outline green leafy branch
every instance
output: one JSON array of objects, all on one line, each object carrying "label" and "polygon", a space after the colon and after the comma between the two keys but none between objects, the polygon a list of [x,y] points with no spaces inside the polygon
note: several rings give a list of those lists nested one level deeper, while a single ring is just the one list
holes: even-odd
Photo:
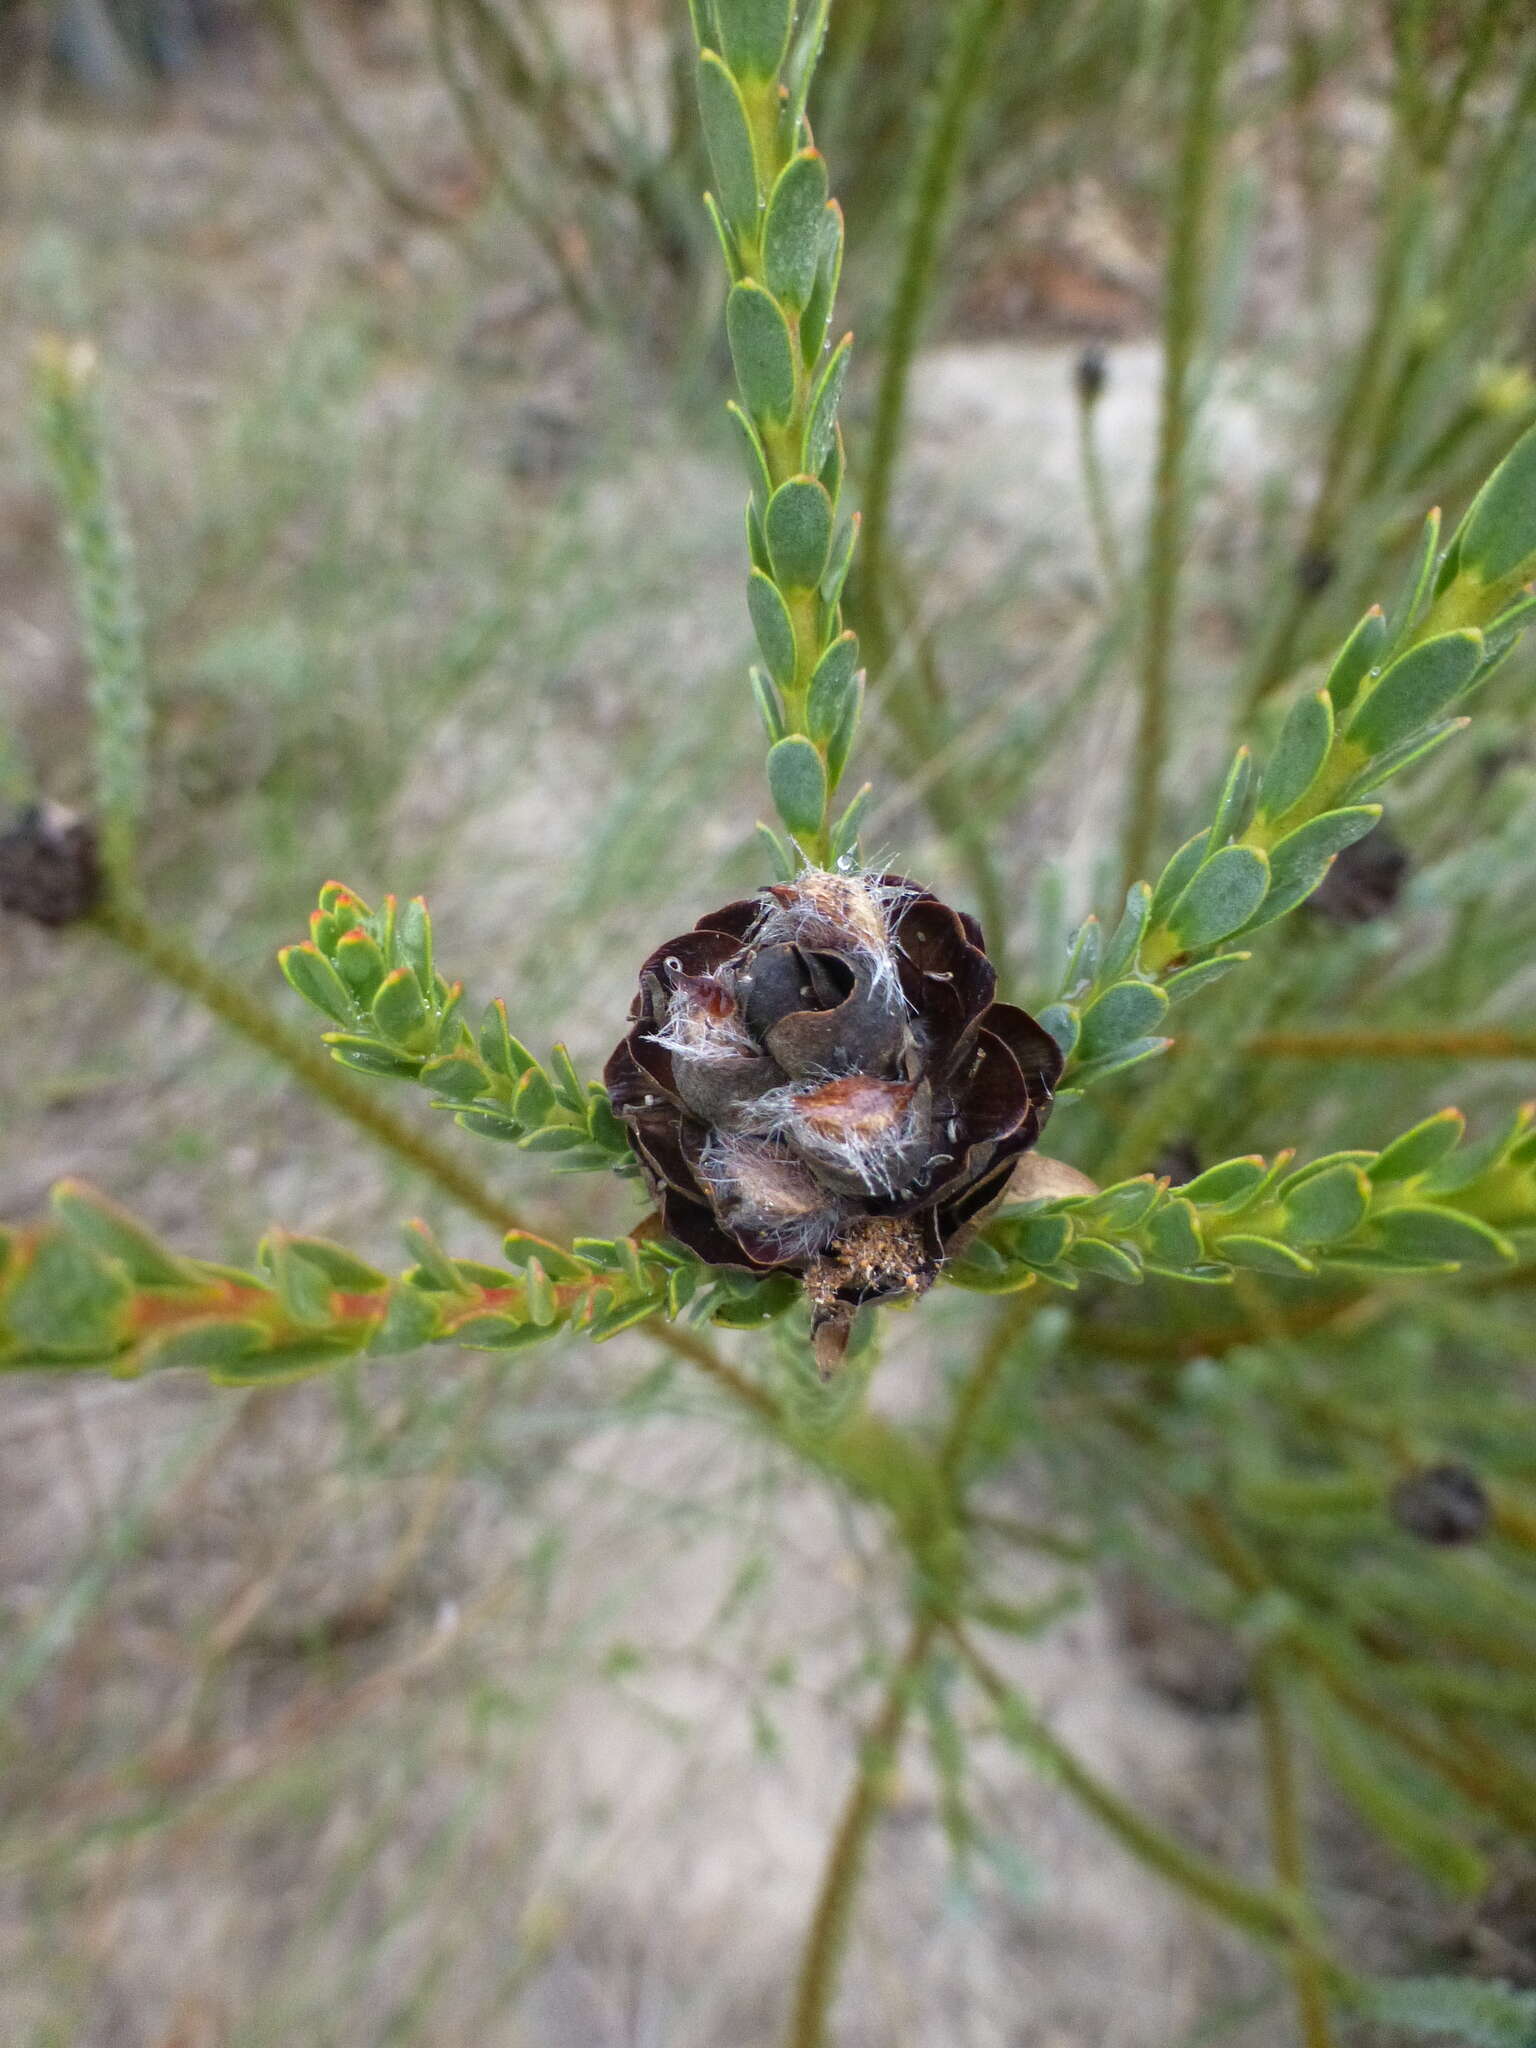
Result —
[{"label": "green leafy branch", "polygon": [[568,1248],[519,1230],[506,1234],[507,1267],[450,1258],[421,1222],[406,1227],[414,1264],[396,1279],[328,1240],[274,1230],[261,1242],[256,1273],[187,1258],[166,1247],[135,1217],[81,1182],[64,1181],[54,1189],[50,1223],[0,1233],[0,1369],[109,1367],[123,1377],[175,1366],[197,1366],[221,1383],[246,1384],[324,1369],[353,1354],[388,1355],[447,1341],[472,1349],[515,1351],[571,1330],[600,1341],[656,1315],[677,1316],[692,1305],[730,1309],[736,1296],[718,1304],[703,1265],[657,1240],[581,1238]]},{"label": "green leafy branch", "polygon": [[1133,883],[1121,918],[1106,942],[1097,918],[1087,918],[1074,937],[1054,1001],[1039,1014],[1067,1055],[1068,1094],[1164,1052],[1173,1041],[1161,1029],[1171,1005],[1202,989],[1251,956],[1242,944],[1311,897],[1340,853],[1375,826],[1382,808],[1370,800],[1391,777],[1424,760],[1470,723],[1459,708],[1510,657],[1536,608],[1536,435],[1533,429],[1489,477],[1441,557],[1439,512],[1432,512],[1394,617],[1373,605],[1340,650],[1323,686],[1296,699],[1261,772],[1249,747],[1239,747],[1209,823],[1176,850],[1155,883]]},{"label": "green leafy branch", "polygon": [[1222,1285],[1244,1271],[1305,1278],[1329,1268],[1393,1275],[1450,1273],[1465,1267],[1509,1267],[1519,1255],[1510,1233],[1536,1229],[1536,1105],[1524,1105],[1506,1125],[1478,1143],[1464,1146],[1465,1120],[1454,1108],[1437,1113],[1380,1151],[1337,1151],[1298,1168],[1288,1150],[1268,1161],[1256,1155],[1224,1161],[1177,1189],[1151,1175],[1130,1179],[1093,1194],[1046,1200],[1001,1211],[945,1274],[955,1284],[983,1292],[1010,1293],[1042,1279],[1071,1290],[1085,1277],[1139,1284],[1148,1274]]},{"label": "green leafy branch", "polygon": [[91,699],[102,865],[115,896],[125,904],[135,901],[137,838],[148,799],[150,714],[143,627],[128,528],[120,510],[107,449],[95,352],[88,342],[50,337],[39,342],[33,359],[38,422],[61,506],[65,539],[72,559]]},{"label": "green leafy branch", "polygon": [[511,1033],[503,1001],[492,1001],[475,1031],[462,1018],[463,984],[447,982],[435,966],[431,917],[419,896],[401,907],[392,894],[376,913],[345,885],[331,881],[322,889],[307,940],[279,952],[280,966],[291,987],[338,1027],[323,1035],[336,1061],[361,1073],[419,1082],[466,1130],[517,1144],[524,1151],[556,1155],[559,1168],[634,1172],[633,1155],[601,1085],[580,1080],[563,1045],[556,1044],[546,1067]]},{"label": "green leafy branch", "polygon": [[[741,401],[728,407],[743,443],[752,484],[746,517],[750,563],[748,605],[764,666],[752,670],[753,689],[769,741],[768,782],[779,816],[808,859],[827,864],[855,845],[862,794],[834,822],[830,810],[858,728],[864,684],[857,637],[843,626],[841,599],[857,541],[858,517],[839,517],[845,457],[837,413],[851,357],[851,333],[829,349],[830,327],[843,256],[843,220],[805,116],[806,98],[826,27],[827,0],[806,7],[797,30],[795,0],[694,0],[699,104],[716,190],[705,199],[730,279],[725,323]],[[778,868],[787,876],[795,866],[793,850],[764,826]]]}]

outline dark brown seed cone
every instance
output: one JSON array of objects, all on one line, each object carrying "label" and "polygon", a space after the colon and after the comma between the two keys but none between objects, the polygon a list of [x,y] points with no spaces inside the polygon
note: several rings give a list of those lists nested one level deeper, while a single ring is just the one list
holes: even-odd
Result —
[{"label": "dark brown seed cone", "polygon": [[48,927],[59,928],[87,916],[99,900],[102,882],[95,830],[89,821],[57,804],[47,803],[28,808],[0,838],[0,908]]},{"label": "dark brown seed cone", "polygon": [[844,1326],[857,1306],[925,1291],[955,1240],[1001,1199],[1016,1162],[1039,1138],[1063,1063],[1056,1042],[1025,1012],[994,1000],[995,976],[976,922],[904,878],[814,871],[713,912],[644,961],[630,1030],[607,1063],[605,1082],[672,1237],[709,1264],[803,1275],[818,1330]]},{"label": "dark brown seed cone", "polygon": [[1481,1481],[1471,1469],[1448,1460],[1415,1470],[1398,1481],[1391,1492],[1390,1507],[1394,1520],[1407,1532],[1435,1546],[1453,1547],[1477,1541],[1487,1534],[1492,1518],[1492,1507]]}]

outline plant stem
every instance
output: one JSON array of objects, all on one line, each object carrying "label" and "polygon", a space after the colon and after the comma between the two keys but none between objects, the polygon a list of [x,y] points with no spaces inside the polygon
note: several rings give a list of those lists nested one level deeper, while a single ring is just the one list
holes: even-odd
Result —
[{"label": "plant stem", "polygon": [[[1294,1757],[1285,1703],[1271,1657],[1261,1657],[1256,1664],[1255,1683],[1274,1873],[1280,1888],[1299,1899],[1306,1899],[1305,1849]],[[1291,1966],[1302,2048],[1334,2048],[1325,1983],[1314,1954],[1300,1948],[1293,1954]]]},{"label": "plant stem", "polygon": [[936,1617],[926,1610],[916,1618],[905,1650],[891,1677],[880,1708],[863,1741],[858,1770],[834,1833],[803,1951],[786,2048],[824,2048],[852,1908],[871,1832],[885,1802],[889,1776],[907,1720],[914,1681],[929,1653],[938,1625]]},{"label": "plant stem", "polygon": [[1106,1827],[1131,1855],[1223,1920],[1270,1944],[1293,1950],[1307,1949],[1320,1971],[1336,1975],[1335,1968],[1319,1950],[1292,1899],[1249,1885],[1163,1831],[1086,1768],[1044,1725],[1002,1674],[992,1666],[957,1624],[947,1623],[946,1630],[985,1694],[1000,1711],[1010,1738],[1039,1757],[1058,1782]]},{"label": "plant stem", "polygon": [[1084,492],[1106,596],[1110,604],[1118,604],[1124,591],[1123,566],[1101,462],[1095,424],[1097,413],[1097,396],[1090,397],[1079,387],[1077,399],[1078,452]]},{"label": "plant stem", "polygon": [[971,1371],[960,1384],[939,1454],[939,1470],[953,1486],[962,1466],[973,1432],[1034,1304],[1031,1299],[1019,1313],[1019,1305],[1010,1304],[1009,1311],[999,1315]]},{"label": "plant stem", "polygon": [[[1005,0],[965,0],[953,24],[937,95],[913,171],[906,231],[877,390],[869,466],[863,489],[860,560],[857,571],[858,621],[870,676],[883,683],[886,708],[909,758],[930,760],[945,744],[944,693],[930,641],[912,625],[908,604],[896,620],[887,586],[902,582],[889,538],[892,489],[899,459],[913,357],[931,299],[943,225],[986,73],[986,60],[1007,11]],[[948,771],[932,776],[924,800],[937,828],[952,839],[966,862],[993,958],[1004,968],[1007,939],[1006,903],[987,833],[979,827],[965,787]],[[898,630],[911,645],[913,659],[899,673],[891,665]]]},{"label": "plant stem", "polygon": [[456,1203],[503,1233],[526,1227],[515,1211],[447,1152],[382,1106],[368,1091],[352,1082],[331,1059],[294,1033],[266,1007],[206,965],[177,939],[131,910],[110,903],[93,913],[92,925],[167,982],[191,996],[219,1020],[280,1063],[329,1106],[434,1183]]},{"label": "plant stem", "polygon": [[883,670],[889,655],[890,629],[883,588],[892,486],[899,454],[912,361],[931,294],[944,217],[950,201],[970,121],[984,77],[988,52],[1006,11],[1005,0],[965,0],[953,26],[936,98],[913,172],[909,217],[876,398],[863,507],[860,625],[872,669]]},{"label": "plant stem", "polygon": [[576,267],[566,243],[546,204],[535,201],[506,153],[499,145],[474,90],[460,72],[448,12],[452,0],[431,0],[430,24],[434,59],[470,146],[491,180],[500,187],[509,209],[531,235],[553,269],[568,305],[583,323],[594,328],[601,324],[601,311],[587,281]]},{"label": "plant stem", "polygon": [[1165,277],[1163,320],[1163,380],[1158,449],[1147,537],[1145,624],[1139,682],[1140,710],[1122,862],[1127,888],[1147,869],[1159,832],[1163,770],[1168,746],[1170,675],[1184,527],[1184,470],[1189,428],[1191,371],[1200,323],[1206,271],[1209,205],[1219,137],[1220,91],[1235,0],[1199,0],[1191,12],[1191,64],[1174,194],[1174,216]]},{"label": "plant stem", "polygon": [[[336,1064],[288,1029],[267,1008],[212,971],[178,941],[133,912],[111,905],[97,909],[90,922],[100,931],[160,977],[201,1003],[211,1014],[279,1062],[330,1107],[435,1184],[456,1203],[503,1233],[527,1228],[517,1212],[445,1150],[385,1108],[367,1090],[354,1084]],[[656,1318],[642,1327],[662,1347],[689,1361],[740,1406],[772,1425],[782,1420],[777,1401],[725,1359],[700,1335]]]},{"label": "plant stem", "polygon": [[1536,1032],[1476,1028],[1433,1031],[1348,1029],[1274,1031],[1259,1033],[1247,1040],[1244,1050],[1249,1057],[1324,1061],[1350,1059],[1423,1060],[1536,1060]]},{"label": "plant stem", "polygon": [[368,134],[353,121],[340,92],[315,59],[301,21],[300,0],[265,0],[266,10],[281,39],[295,77],[317,102],[339,147],[358,166],[390,207],[407,219],[449,233],[459,233],[462,225],[454,214],[410,189],[396,176],[384,154]]}]

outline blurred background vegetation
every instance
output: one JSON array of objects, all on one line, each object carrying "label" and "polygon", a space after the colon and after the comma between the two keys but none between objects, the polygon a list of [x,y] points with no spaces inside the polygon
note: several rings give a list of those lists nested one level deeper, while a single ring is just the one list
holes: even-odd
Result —
[{"label": "blurred background vegetation", "polygon": [[[271,963],[326,877],[431,897],[443,959],[591,1071],[612,1044],[650,940],[760,880],[739,503],[682,0],[65,0],[0,6],[0,791],[89,797],[83,657],[26,367],[38,334],[92,336],[140,569],[157,728],[147,893],[196,951],[292,1016]],[[856,1730],[888,1658],[902,1559],[881,1528],[749,1435],[638,1338],[506,1359],[439,1356],[236,1397],[189,1383],[7,1387],[0,1430],[0,2040],[110,2048],[527,2041],[534,2048],[749,2048],[771,2040]],[[1330,1296],[1310,1327],[1278,1282],[1207,1311],[1145,1291],[1018,1321],[984,1440],[1013,1675],[1123,1794],[1234,1865],[1264,1867],[1253,1664],[1280,1612],[1311,1631],[1317,1883],[1329,1920],[1371,1968],[1535,1984],[1536,1466],[1528,1284]],[[1061,933],[1117,881],[1171,244],[1180,218],[1179,120],[1202,8],[1117,0],[916,9],[838,0],[812,114],[850,220],[843,304],[861,339],[845,420],[881,572],[857,594],[876,687],[867,846],[981,910],[1019,998],[1047,986]],[[1536,413],[1536,31],[1516,4],[1258,0],[1227,12],[1206,291],[1192,311],[1190,440],[1180,482],[1171,847],[1227,755],[1405,572],[1429,500],[1451,517]],[[1530,1089],[1536,798],[1529,654],[1434,775],[1390,788],[1388,821],[1304,915],[1190,1019],[1176,1058],[1058,1117],[1049,1147],[1097,1174],[1191,1173],[1233,1151],[1375,1145],[1450,1100],[1485,1127]],[[844,2048],[1145,2048],[1294,2040],[1283,1969],[1215,1932],[1008,1756],[974,1746],[937,1670],[872,1868],[841,2014]],[[0,1215],[30,1215],[60,1173],[86,1174],[204,1256],[240,1258],[273,1217],[387,1255],[401,1215],[420,1212],[468,1253],[484,1230],[130,958],[6,925]],[[975,1341],[977,1305],[949,1295],[892,1324],[876,1399],[910,1416]],[[1404,1477],[1449,1459],[1484,1476],[1495,1518],[1486,1543],[1437,1547],[1388,1509]],[[630,1197],[508,1155],[476,1163],[554,1230],[621,1228]],[[1496,1060],[1422,1038],[1452,1026],[1510,1035]],[[1222,1505],[1201,1549],[1180,1520],[1194,1491]]]}]

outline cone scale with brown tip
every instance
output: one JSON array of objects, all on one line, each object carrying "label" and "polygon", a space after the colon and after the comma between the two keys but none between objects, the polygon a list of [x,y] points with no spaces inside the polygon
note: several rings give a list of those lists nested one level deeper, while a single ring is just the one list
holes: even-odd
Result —
[{"label": "cone scale with brown tip", "polygon": [[671,1236],[706,1262],[758,1272],[789,1271],[803,1276],[828,1359],[859,1305],[922,1293],[956,1244],[1003,1195],[1016,1161],[1038,1140],[1063,1063],[1056,1042],[1023,1010],[995,1001],[995,975],[976,922],[898,875],[860,876],[814,870],[712,913],[653,953],[642,966],[630,1031],[609,1060],[604,1078]]}]

